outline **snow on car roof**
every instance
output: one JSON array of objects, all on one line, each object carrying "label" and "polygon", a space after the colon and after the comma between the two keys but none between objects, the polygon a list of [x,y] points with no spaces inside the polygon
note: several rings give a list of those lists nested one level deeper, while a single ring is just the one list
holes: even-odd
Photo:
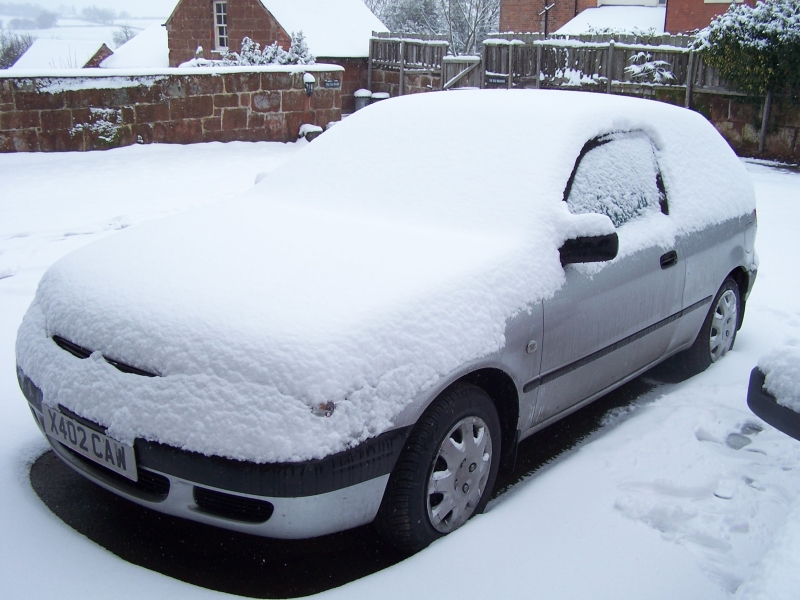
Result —
[{"label": "snow on car roof", "polygon": [[303,31],[310,51],[317,57],[369,57],[369,40],[373,31],[384,32],[389,31],[361,0],[261,0],[262,4],[267,8],[288,33]]},{"label": "snow on car roof", "polygon": [[141,68],[169,68],[169,55],[168,38],[166,28],[160,24],[153,24],[142,31],[123,45],[116,49],[114,54],[105,59],[100,66],[104,68],[118,69]]},{"label": "snow on car roof", "polygon": [[[656,102],[596,94],[527,90],[417,94],[385,101],[358,112],[324,134],[238,200],[134,227],[73,253],[50,267],[20,330],[17,349],[19,365],[43,390],[46,403],[58,403],[108,427],[109,434],[125,441],[139,436],[199,452],[261,462],[302,460],[325,456],[385,431],[405,405],[460,366],[503,349],[507,319],[555,293],[565,280],[557,249],[568,238],[614,231],[607,216],[569,213],[563,200],[564,188],[585,142],[611,131],[643,130],[654,143],[670,203],[670,216],[658,213],[621,226],[620,255],[644,245],[670,246],[679,232],[688,232],[750,212],[754,207],[753,184],[727,144],[700,114]],[[48,340],[54,333],[114,359],[163,375],[153,379],[120,373],[98,355],[79,361]],[[310,408],[331,400],[338,405],[331,418],[313,417]]]}]

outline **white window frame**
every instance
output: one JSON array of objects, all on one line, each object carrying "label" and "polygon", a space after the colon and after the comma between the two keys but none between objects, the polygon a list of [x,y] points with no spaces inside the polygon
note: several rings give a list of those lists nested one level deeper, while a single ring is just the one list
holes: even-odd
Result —
[{"label": "white window frame", "polygon": [[213,2],[214,16],[214,37],[217,50],[223,50],[227,49],[229,40],[228,35],[228,23],[227,0],[217,0]]}]

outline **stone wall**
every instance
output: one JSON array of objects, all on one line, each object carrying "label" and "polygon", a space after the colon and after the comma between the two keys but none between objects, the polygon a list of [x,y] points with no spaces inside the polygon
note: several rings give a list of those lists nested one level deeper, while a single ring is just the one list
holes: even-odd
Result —
[{"label": "stone wall", "polygon": [[[196,69],[191,74],[185,70],[166,70],[161,74],[134,76],[111,75],[87,76],[75,70],[70,77],[10,77],[0,74],[0,151],[59,151],[103,149],[139,143],[190,143],[214,141],[292,141],[296,139],[301,125],[307,123],[325,127],[331,122],[341,120],[341,88],[325,89],[323,82],[341,81],[343,73],[339,66],[318,66],[302,69],[294,68],[281,71],[265,68],[257,71]],[[313,73],[318,82],[311,98],[304,93],[303,70]]]},{"label": "stone wall", "polygon": [[344,58],[316,57],[320,63],[331,64],[335,64],[341,66],[345,69],[343,74],[341,96],[342,94],[341,105],[342,113],[349,114],[355,111],[355,91],[368,88],[368,58]]}]

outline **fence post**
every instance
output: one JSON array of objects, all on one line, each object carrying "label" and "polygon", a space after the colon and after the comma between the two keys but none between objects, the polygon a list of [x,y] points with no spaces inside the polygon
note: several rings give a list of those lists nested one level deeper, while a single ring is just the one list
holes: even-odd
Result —
[{"label": "fence post", "polygon": [[613,39],[610,39],[607,54],[608,59],[607,60],[607,87],[606,92],[610,94],[612,89],[613,70],[614,46],[615,43]]},{"label": "fence post", "polygon": [[772,91],[768,89],[765,99],[763,107],[762,124],[759,139],[759,153],[763,153],[764,151],[766,139],[768,123],[772,100]]},{"label": "fence post", "polygon": [[542,54],[542,46],[537,44],[536,49],[536,89],[540,89],[541,85],[541,78],[542,70],[541,72]]},{"label": "fence post", "polygon": [[511,89],[513,84],[513,76],[514,54],[514,44],[509,44],[508,51],[509,49],[508,62],[508,74],[507,89]]},{"label": "fence post", "polygon": [[480,71],[481,75],[480,84],[480,89],[485,89],[486,73],[488,52],[488,46],[482,43],[481,58],[481,64]]},{"label": "fence post", "polygon": [[373,64],[374,56],[373,52],[374,44],[374,40],[370,38],[369,49],[368,76],[368,89],[372,92],[373,76]]},{"label": "fence post", "polygon": [[405,55],[404,51],[405,47],[405,41],[401,39],[400,44],[400,53],[399,60],[400,58],[399,77],[399,96],[404,95],[404,75]]},{"label": "fence post", "polygon": [[686,87],[685,108],[691,108],[691,98],[694,76],[694,50],[690,50],[688,59],[687,72]]}]

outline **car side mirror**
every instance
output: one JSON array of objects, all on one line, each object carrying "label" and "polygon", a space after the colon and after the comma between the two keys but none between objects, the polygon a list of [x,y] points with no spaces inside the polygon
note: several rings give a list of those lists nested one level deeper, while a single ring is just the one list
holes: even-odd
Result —
[{"label": "car side mirror", "polygon": [[562,267],[574,263],[605,262],[612,260],[617,256],[619,245],[618,237],[616,232],[605,235],[581,237],[567,240],[559,250]]}]

